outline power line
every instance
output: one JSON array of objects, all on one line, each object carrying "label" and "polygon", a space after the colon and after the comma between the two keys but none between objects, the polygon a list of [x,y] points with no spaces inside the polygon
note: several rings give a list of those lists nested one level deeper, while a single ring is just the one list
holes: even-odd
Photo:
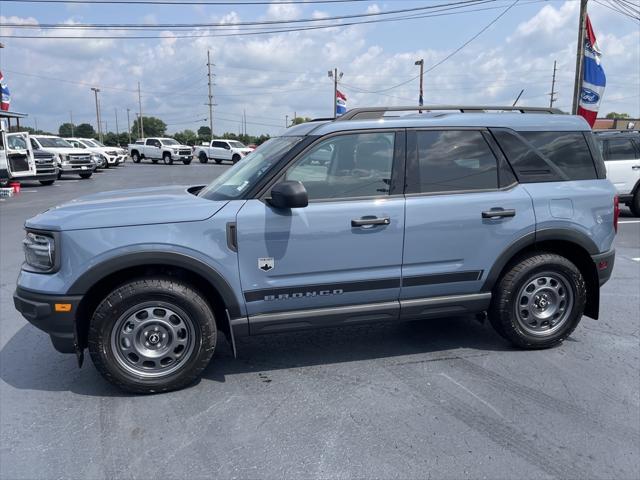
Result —
[{"label": "power line", "polygon": [[[129,35],[125,36],[111,35],[82,35],[78,36],[66,35],[62,36],[22,35],[0,35],[1,38],[31,39],[40,39],[53,40],[57,39],[74,40],[92,40],[100,39],[123,40],[166,39],[208,38],[221,37],[236,37],[260,35],[271,35],[281,33],[286,33],[337,28],[367,24],[394,22],[463,14],[485,10],[490,10],[502,7],[464,8],[466,6],[470,6],[493,2],[497,0],[481,0],[473,4],[444,7],[436,13],[426,13],[406,15],[402,17],[385,18],[369,20],[345,22],[334,24],[318,25],[295,27],[284,27],[279,29],[259,30],[255,27],[237,32],[211,34],[207,33],[200,33],[185,35]],[[545,0],[533,0],[525,3],[538,3]],[[506,13],[517,1],[505,10]],[[446,10],[461,10],[451,12]]]}]

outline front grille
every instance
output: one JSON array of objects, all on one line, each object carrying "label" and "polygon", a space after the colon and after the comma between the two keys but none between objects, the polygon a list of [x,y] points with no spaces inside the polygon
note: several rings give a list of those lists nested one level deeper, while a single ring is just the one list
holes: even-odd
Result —
[{"label": "front grille", "polygon": [[70,155],[69,156],[69,160],[72,165],[79,165],[90,164],[91,160],[89,155],[82,155],[72,154]]},{"label": "front grille", "polygon": [[108,155],[112,156],[116,156],[119,154],[115,151],[106,151],[105,153]]},{"label": "front grille", "polygon": [[191,154],[191,150],[187,149],[183,149],[185,150],[179,150],[179,155],[189,155]]},{"label": "front grille", "polygon": [[38,163],[40,164],[36,164],[36,174],[40,175],[41,174],[51,174],[55,173],[55,166],[52,164],[44,164]]}]

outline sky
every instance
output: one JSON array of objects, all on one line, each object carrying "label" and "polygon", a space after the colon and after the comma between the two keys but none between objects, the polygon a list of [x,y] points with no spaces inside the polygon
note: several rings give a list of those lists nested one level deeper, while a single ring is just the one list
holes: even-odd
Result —
[{"label": "sky", "polygon": [[[495,0],[455,15],[265,35],[214,37],[218,32],[205,26],[178,32],[161,24],[189,23],[224,24],[253,21],[331,17],[437,5],[453,0],[402,0],[252,5],[136,5],[31,3],[2,0],[0,4],[1,68],[12,95],[11,110],[29,114],[24,124],[55,132],[63,122],[96,124],[93,86],[99,87],[103,122],[114,132],[117,114],[119,132],[126,129],[128,108],[132,122],[138,110],[137,84],[141,84],[143,113],[164,119],[169,133],[208,125],[206,50],[211,50],[214,76],[214,133],[238,132],[245,111],[248,134],[276,134],[284,127],[286,116],[327,117],[333,114],[333,84],[326,71],[336,68],[343,73],[339,88],[348,98],[348,107],[417,104],[419,70],[414,61],[425,59],[424,104],[511,105],[521,89],[525,89],[518,105],[548,106],[554,59],[557,63],[557,107],[570,111],[574,76],[579,2],[575,0],[519,0],[510,10],[514,0]],[[608,82],[600,109],[601,116],[613,110],[640,117],[640,23],[607,7],[611,0],[591,0],[588,9],[601,51]],[[137,34],[163,37],[148,39],[89,39],[90,35],[127,36],[137,32],[114,30],[91,32],[11,28],[5,24],[42,24],[81,23],[161,25]],[[54,39],[60,35],[72,35],[73,39]],[[30,35],[38,38],[10,38],[17,35]]]}]

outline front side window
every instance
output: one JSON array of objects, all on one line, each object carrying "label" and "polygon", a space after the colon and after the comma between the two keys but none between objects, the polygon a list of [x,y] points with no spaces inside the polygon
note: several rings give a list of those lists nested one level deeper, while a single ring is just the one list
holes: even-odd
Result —
[{"label": "front side window", "polygon": [[444,130],[440,131],[417,131],[417,166],[412,173],[407,175],[408,193],[435,193],[494,189],[498,188],[498,177],[497,160],[483,136],[482,132],[474,130]]},{"label": "front side window", "polygon": [[394,152],[395,133],[391,132],[374,133],[348,134],[332,137],[319,143],[313,147],[292,165],[285,174],[285,180],[296,180],[303,183],[311,200],[318,199],[330,199],[389,195]]},{"label": "front side window", "polygon": [[300,141],[303,137],[274,137],[263,144],[249,156],[226,171],[206,187],[202,189],[198,196],[212,200],[227,200],[238,199],[269,172],[276,163]]},{"label": "front side window", "polygon": [[611,139],[607,140],[608,145],[605,154],[605,160],[627,160],[636,158],[636,153],[631,139],[618,138],[620,139]]},{"label": "front side window", "polygon": [[9,135],[7,141],[9,149],[14,150],[26,150],[27,146],[25,137],[21,135]]}]

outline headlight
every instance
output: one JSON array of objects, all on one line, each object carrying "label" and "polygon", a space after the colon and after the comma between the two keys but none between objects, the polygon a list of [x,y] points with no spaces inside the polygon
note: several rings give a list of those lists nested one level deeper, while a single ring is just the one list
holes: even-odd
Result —
[{"label": "headlight", "polygon": [[48,271],[53,269],[55,261],[55,242],[53,237],[45,234],[32,232],[27,232],[23,244],[26,264],[35,269],[41,271]]}]

